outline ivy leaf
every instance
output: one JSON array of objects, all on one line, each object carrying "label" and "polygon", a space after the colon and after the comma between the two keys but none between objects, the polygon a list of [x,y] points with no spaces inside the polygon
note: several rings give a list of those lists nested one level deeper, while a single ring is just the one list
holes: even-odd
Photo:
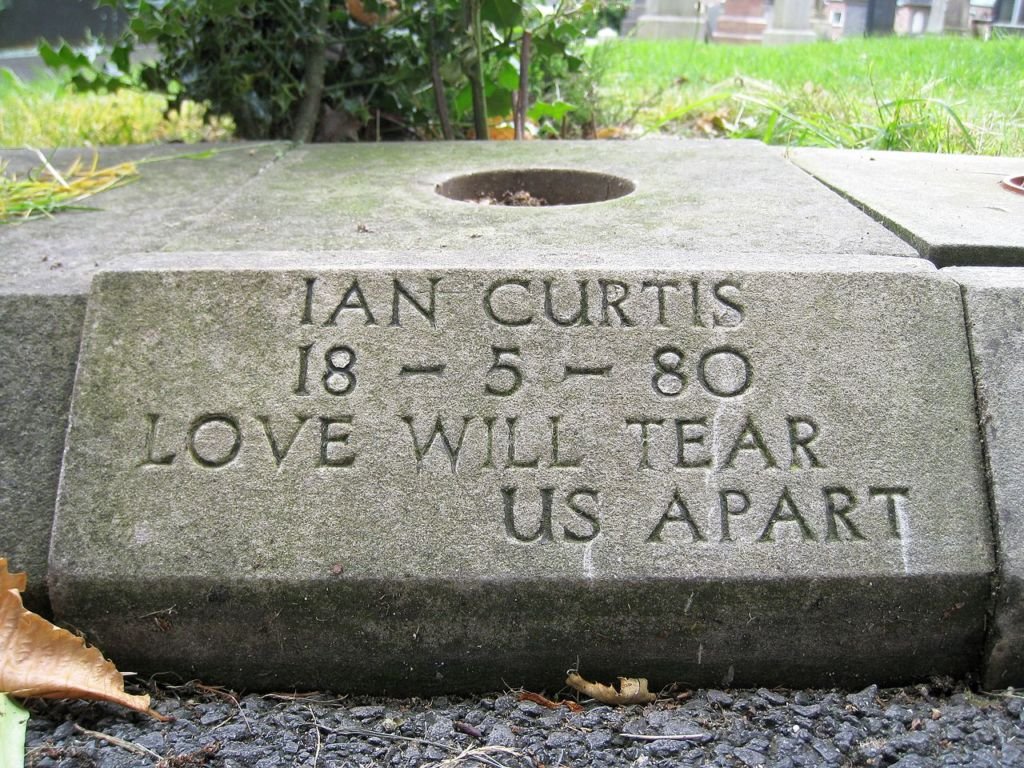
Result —
[{"label": "ivy leaf", "polygon": [[523,19],[523,13],[522,4],[513,0],[484,0],[481,7],[481,19],[491,23],[500,29],[510,29],[521,24]]},{"label": "ivy leaf", "polygon": [[553,103],[541,102],[536,102],[527,112],[528,117],[535,122],[539,122],[543,119],[547,118],[557,122],[561,121],[566,115],[579,108],[575,105],[560,100]]},{"label": "ivy leaf", "polygon": [[516,91],[519,86],[519,72],[518,68],[508,61],[502,63],[495,81],[502,88],[510,92]]}]

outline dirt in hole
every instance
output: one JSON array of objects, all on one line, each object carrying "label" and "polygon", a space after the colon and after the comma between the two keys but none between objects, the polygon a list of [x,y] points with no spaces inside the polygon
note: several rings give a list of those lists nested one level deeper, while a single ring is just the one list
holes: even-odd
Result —
[{"label": "dirt in hole", "polygon": [[536,196],[525,190],[507,190],[499,195],[485,195],[475,199],[474,202],[481,205],[497,205],[519,207],[536,207],[549,205],[546,198]]}]

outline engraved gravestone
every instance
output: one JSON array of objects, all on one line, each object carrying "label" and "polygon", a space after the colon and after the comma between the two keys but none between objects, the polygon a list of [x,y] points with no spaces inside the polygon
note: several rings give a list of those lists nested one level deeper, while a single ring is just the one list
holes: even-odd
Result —
[{"label": "engraved gravestone", "polygon": [[962,309],[957,286],[923,262],[882,257],[804,261],[646,254],[589,268],[564,258],[509,252],[488,270],[470,253],[390,268],[353,255],[280,257],[279,267],[104,273],[95,279],[89,304],[54,531],[50,576],[54,609],[129,668],[142,672],[169,669],[237,685],[412,692],[555,684],[575,664],[596,677],[624,674],[692,684],[848,684],[969,672],[980,654],[992,556]]}]

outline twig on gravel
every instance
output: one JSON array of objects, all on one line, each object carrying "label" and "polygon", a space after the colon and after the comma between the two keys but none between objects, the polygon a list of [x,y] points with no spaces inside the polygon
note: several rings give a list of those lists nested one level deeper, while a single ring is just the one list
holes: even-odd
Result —
[{"label": "twig on gravel", "polygon": [[[251,736],[256,734],[242,707],[237,697],[228,691],[218,686],[211,686],[196,682],[194,687],[198,691],[226,699],[234,704],[242,718]],[[215,726],[214,730],[221,727],[232,719],[230,717]]]},{"label": "twig on gravel", "polygon": [[92,730],[86,729],[76,723],[74,727],[76,731],[92,738],[102,740],[136,754],[151,757],[160,762],[163,758],[158,754],[147,748],[108,734]]},{"label": "twig on gravel", "polygon": [[392,740],[412,742],[436,747],[448,751],[452,750],[451,746],[441,743],[419,738],[405,736],[367,729],[334,729],[320,724],[314,723],[319,731],[334,735],[349,736],[376,737],[387,740]]},{"label": "twig on gravel", "polygon": [[705,733],[697,734],[673,734],[657,735],[641,734],[619,733],[623,737],[646,741],[670,740],[681,741],[705,741],[710,740],[714,737],[709,738],[710,734]]},{"label": "twig on gravel", "polygon": [[311,705],[307,705],[307,707],[313,720],[314,726],[314,732],[316,736],[316,747],[313,762],[313,768],[317,767],[322,745],[322,740],[320,732],[320,725]]},{"label": "twig on gravel", "polygon": [[[489,757],[489,753],[497,753],[508,754],[528,761],[526,756],[507,747],[492,746],[468,748],[457,755],[446,759],[437,764],[437,768],[451,768],[466,760],[473,760],[497,768],[507,768],[503,764]],[[314,724],[318,730],[330,734],[345,736],[377,737],[381,739],[410,742],[439,748],[447,752],[452,752],[454,748],[450,745],[421,738],[405,736],[367,729],[334,729],[319,724],[314,720]]]},{"label": "twig on gravel", "polygon": [[506,768],[506,766],[489,755],[493,753],[505,754],[525,761],[529,764],[533,764],[526,755],[511,748],[495,745],[465,749],[457,755],[437,763],[436,768],[457,768],[464,760],[473,760],[495,768]]},{"label": "twig on gravel", "polygon": [[347,695],[340,696],[332,699],[316,699],[312,697],[318,696],[320,692],[315,691],[307,693],[294,693],[290,694],[277,692],[268,693],[261,696],[264,699],[291,702],[299,701],[326,707],[342,707],[347,705],[343,703],[348,699]]}]

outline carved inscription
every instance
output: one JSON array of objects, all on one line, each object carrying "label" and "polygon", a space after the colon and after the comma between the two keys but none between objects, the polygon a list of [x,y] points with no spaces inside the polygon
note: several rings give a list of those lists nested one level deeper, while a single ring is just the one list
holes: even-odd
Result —
[{"label": "carved inscription", "polygon": [[[444,277],[338,278],[302,277],[292,329],[301,333],[286,362],[291,383],[276,395],[291,403],[291,416],[212,410],[187,415],[164,413],[155,406],[139,416],[141,454],[136,467],[143,472],[222,472],[299,467],[321,472],[375,471],[370,447],[389,434],[388,455],[398,457],[416,477],[483,478],[492,490],[476,502],[509,546],[584,546],[606,534],[608,515],[629,516],[644,530],[635,545],[649,548],[793,543],[831,545],[904,539],[913,492],[901,478],[868,483],[842,483],[842,425],[830,423],[828,414],[780,410],[767,415],[750,406],[750,396],[773,389],[759,361],[773,350],[751,347],[746,330],[753,310],[741,280],[576,278],[535,275],[491,280],[472,297],[446,292]],[[406,358],[384,365],[368,336],[410,331],[445,333],[460,324],[488,330],[487,340],[449,353],[409,347]],[[411,386],[470,393],[477,409],[396,405],[391,413],[368,419],[359,409],[357,393],[383,397]],[[566,337],[596,329],[604,334],[634,333],[628,357],[593,344],[584,349],[566,344],[563,354],[535,345],[537,330]],[[565,399],[537,401],[569,403],[611,387],[622,394],[621,414],[595,417],[587,409],[531,406],[530,392],[565,390]],[[639,491],[627,501],[602,486],[601,479],[613,461]],[[456,318],[447,305],[455,298],[470,305]]]}]

